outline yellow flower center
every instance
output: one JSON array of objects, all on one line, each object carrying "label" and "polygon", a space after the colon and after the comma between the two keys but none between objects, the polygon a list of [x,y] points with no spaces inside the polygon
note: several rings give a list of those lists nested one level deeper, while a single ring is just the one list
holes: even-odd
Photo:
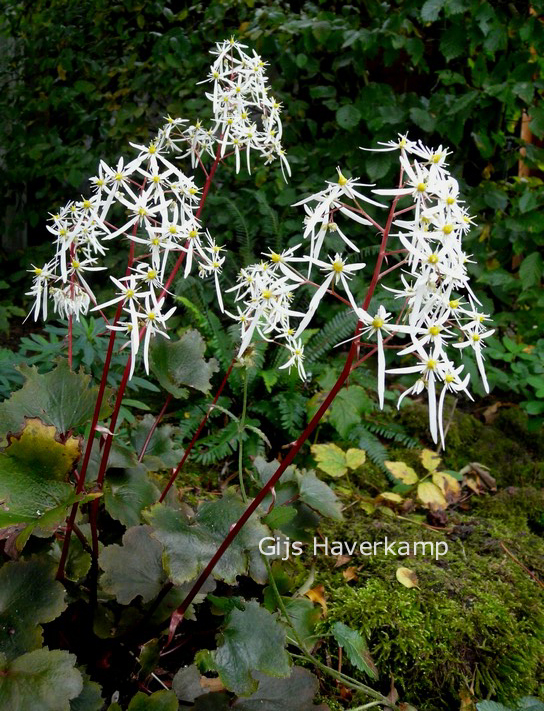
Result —
[{"label": "yellow flower center", "polygon": [[135,292],[134,290],[129,288],[130,289],[127,289],[125,294],[126,298],[133,298],[135,294]]},{"label": "yellow flower center", "polygon": [[198,232],[195,230],[191,230],[188,235],[189,239],[193,239],[197,237],[198,236]]},{"label": "yellow flower center", "polygon": [[439,163],[441,159],[442,155],[440,153],[436,153],[431,156],[431,162],[435,164]]},{"label": "yellow flower center", "polygon": [[171,234],[177,234],[177,227],[175,225],[171,225],[169,228],[170,235]]},{"label": "yellow flower center", "polygon": [[76,260],[72,260],[72,262],[71,263],[73,268],[77,270],[78,269],[80,268],[80,262]]},{"label": "yellow flower center", "polygon": [[448,205],[452,205],[455,204],[455,199],[452,197],[448,197],[446,201],[446,202]]},{"label": "yellow flower center", "polygon": [[278,254],[274,252],[272,252],[270,256],[271,260],[273,263],[277,263],[281,262],[281,256]]},{"label": "yellow flower center", "polygon": [[157,149],[156,150],[156,146],[153,144],[151,144],[148,149],[149,154],[155,154]]},{"label": "yellow flower center", "polygon": [[141,216],[143,216],[147,215],[147,211],[142,207],[141,206],[138,210],[138,214]]},{"label": "yellow flower center", "polygon": [[148,270],[147,275],[147,279],[150,280],[154,280],[157,276],[157,271],[155,270]]},{"label": "yellow flower center", "polygon": [[158,246],[160,244],[160,240],[158,238],[154,238],[151,240],[151,244],[155,246]]},{"label": "yellow flower center", "polygon": [[195,195],[198,192],[196,188],[191,188],[190,187],[189,192],[191,195]]},{"label": "yellow flower center", "polygon": [[447,373],[444,379],[446,383],[450,383],[454,381],[455,379],[455,377],[451,374]]},{"label": "yellow flower center", "polygon": [[91,206],[91,201],[89,200],[84,200],[83,203],[83,208],[85,209],[89,209]]},{"label": "yellow flower center", "polygon": [[272,294],[273,295],[271,291],[267,289],[266,289],[262,291],[262,297],[267,300],[272,298]]},{"label": "yellow flower center", "polygon": [[338,171],[338,184],[341,186],[343,186],[347,184],[348,183],[348,179],[344,176],[343,175],[339,169]]},{"label": "yellow flower center", "polygon": [[148,320],[152,321],[155,320],[156,316],[154,312],[149,312],[147,315]]},{"label": "yellow flower center", "polygon": [[339,273],[343,272],[344,266],[343,262],[337,260],[332,263],[332,267],[334,271],[334,272]]},{"label": "yellow flower center", "polygon": [[441,331],[441,329],[440,327],[435,325],[436,326],[431,326],[429,329],[429,334],[433,336],[437,336]]},{"label": "yellow flower center", "polygon": [[417,190],[422,193],[425,192],[427,187],[425,183],[421,182],[417,185]]},{"label": "yellow flower center", "polygon": [[437,254],[435,253],[433,253],[429,255],[428,259],[428,263],[433,264],[434,264],[438,263],[439,259]]},{"label": "yellow flower center", "polygon": [[375,317],[372,322],[372,326],[376,329],[380,329],[384,324],[384,320],[383,319],[379,317]]},{"label": "yellow flower center", "polygon": [[34,271],[35,275],[39,276],[40,275],[41,275],[43,270],[40,268],[35,268]]},{"label": "yellow flower center", "polygon": [[451,224],[447,224],[443,226],[442,231],[442,232],[447,235],[452,233],[451,232],[453,231],[453,227]]},{"label": "yellow flower center", "polygon": [[428,370],[435,370],[437,363],[438,362],[434,359],[429,359],[427,362],[426,366]]},{"label": "yellow flower center", "polygon": [[118,172],[117,172],[114,177],[114,178],[116,181],[120,181],[124,178],[123,177],[122,173]]},{"label": "yellow flower center", "polygon": [[473,334],[472,337],[473,342],[479,342],[480,340],[480,335],[478,334]]},{"label": "yellow flower center", "polygon": [[450,300],[449,303],[450,308],[455,309],[456,309],[459,307],[460,303],[460,301],[456,299],[452,300]]}]

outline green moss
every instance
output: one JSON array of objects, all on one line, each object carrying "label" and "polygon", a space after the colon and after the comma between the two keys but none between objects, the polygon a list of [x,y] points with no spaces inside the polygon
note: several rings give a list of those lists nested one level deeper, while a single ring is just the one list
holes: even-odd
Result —
[{"label": "green moss", "polygon": [[[460,706],[460,691],[473,685],[476,698],[492,697],[506,704],[526,694],[543,692],[544,607],[541,588],[501,545],[538,576],[544,579],[544,540],[530,531],[530,518],[542,505],[542,495],[534,489],[519,489],[480,499],[469,515],[457,515],[449,536],[381,513],[372,516],[350,513],[350,519],[340,524],[329,525],[322,532],[332,540],[384,540],[429,541],[448,540],[449,552],[438,561],[428,557],[404,558],[382,555],[354,558],[349,565],[358,564],[358,582],[347,584],[332,558],[319,556],[319,581],[325,584],[329,609],[325,628],[338,619],[365,633],[380,674],[381,690],[387,694],[391,673],[403,701],[408,701],[422,711],[442,711]],[[395,572],[400,564],[416,571],[420,589],[405,589],[396,579]],[[331,643],[330,652],[333,656],[337,651]]]}]

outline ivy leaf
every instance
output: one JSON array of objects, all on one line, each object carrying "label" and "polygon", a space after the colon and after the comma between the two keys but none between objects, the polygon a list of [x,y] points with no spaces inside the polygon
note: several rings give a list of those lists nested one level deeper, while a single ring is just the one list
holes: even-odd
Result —
[{"label": "ivy leaf", "polygon": [[40,647],[42,643],[42,632],[41,623],[49,622],[57,618],[66,607],[64,596],[64,589],[60,582],[55,580],[53,567],[48,559],[33,558],[27,561],[8,562],[0,568],[0,654],[9,661],[23,653]]},{"label": "ivy leaf", "polygon": [[174,691],[168,690],[161,690],[149,695],[138,691],[129,704],[127,711],[178,711],[179,704]]},{"label": "ivy leaf", "polygon": [[357,385],[352,385],[347,388],[344,388],[339,392],[331,406],[329,419],[342,438],[346,438],[351,428],[355,425],[360,423],[362,414],[371,412],[374,408],[374,404],[363,388]]},{"label": "ivy leaf", "polygon": [[428,472],[435,472],[440,464],[440,456],[435,452],[431,450],[427,449],[423,449],[420,454],[420,458],[423,466]]},{"label": "ivy leaf", "polygon": [[[25,378],[25,382],[22,388],[13,393],[10,399],[0,404],[0,431],[2,435],[20,430],[25,417],[33,418],[38,417],[45,423],[53,426],[61,433],[65,433],[88,422],[93,414],[98,390],[98,386],[91,386],[91,376],[82,372],[76,373],[71,371],[66,360],[60,360],[54,370],[45,374],[39,374],[36,368],[21,364],[18,368]],[[100,415],[100,419],[107,417],[112,411],[107,401],[112,390],[107,389]]]},{"label": "ivy leaf", "polygon": [[313,700],[318,692],[318,682],[315,676],[307,669],[294,666],[288,678],[272,678],[261,673],[255,673],[255,677],[259,683],[257,691],[248,698],[238,698],[232,707],[240,711],[285,711],[294,708],[293,704],[296,700],[296,711],[328,711],[328,707],[324,705],[315,706]]},{"label": "ivy leaf", "polygon": [[[203,570],[227,535],[231,527],[245,511],[246,506],[233,492],[228,492],[220,499],[204,503],[199,509],[194,520],[190,521],[180,512],[161,504],[156,505],[144,515],[153,528],[153,536],[164,545],[164,562],[170,578],[176,585],[192,580]],[[251,552],[257,549],[259,541],[269,534],[269,530],[256,517],[252,516],[215,567],[213,575],[234,585],[237,575],[248,574],[255,576]]]},{"label": "ivy leaf", "polygon": [[0,656],[0,708],[10,711],[70,711],[70,700],[76,698],[84,688],[81,673],[75,668],[76,656],[61,650],[50,650],[46,647],[20,656],[9,664],[1,653]]},{"label": "ivy leaf", "polygon": [[346,455],[342,449],[332,442],[328,444],[316,444],[311,446],[311,451],[316,460],[318,468],[329,475],[335,478],[343,476],[347,473]]},{"label": "ivy leaf", "polygon": [[100,554],[99,563],[104,572],[101,580],[101,584],[104,590],[114,595],[119,604],[128,605],[136,596],[141,596],[144,603],[149,602],[158,595],[166,579],[162,564],[162,546],[156,539],[151,537],[151,528],[147,526],[136,526],[127,530],[123,536],[122,545],[113,544],[105,547]]},{"label": "ivy leaf", "polygon": [[365,673],[373,679],[378,679],[378,673],[367,647],[366,641],[357,631],[340,622],[336,622],[332,628],[333,635],[338,643],[344,650],[351,664],[361,671]]},{"label": "ivy leaf", "polygon": [[414,469],[406,464],[405,462],[399,461],[385,461],[384,464],[386,468],[390,471],[393,476],[404,484],[408,485],[412,485],[418,482],[418,476]]},{"label": "ivy leaf", "polygon": [[300,491],[300,499],[309,506],[325,516],[337,520],[342,520],[341,505],[332,489],[324,482],[317,478],[313,471],[307,471],[302,475],[298,475]]},{"label": "ivy leaf", "polygon": [[284,628],[273,615],[255,601],[246,602],[244,612],[234,608],[229,615],[217,649],[212,653],[215,669],[226,688],[242,696],[247,696],[257,691],[258,683],[252,672],[262,672],[270,676],[281,677],[288,677],[291,671],[290,658],[285,649],[286,635]]},{"label": "ivy leaf", "polygon": [[203,356],[206,349],[206,345],[201,335],[196,330],[189,330],[177,341],[170,341],[164,338],[155,339],[150,350],[150,366],[162,387],[177,398],[184,398],[189,395],[185,385],[205,393],[211,388],[210,381],[212,374],[218,370],[217,361],[213,358],[206,361]]}]

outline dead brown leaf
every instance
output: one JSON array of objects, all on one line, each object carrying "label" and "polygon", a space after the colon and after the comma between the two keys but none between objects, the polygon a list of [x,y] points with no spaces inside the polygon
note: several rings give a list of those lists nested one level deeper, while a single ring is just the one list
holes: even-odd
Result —
[{"label": "dead brown leaf", "polygon": [[347,582],[351,581],[355,581],[358,579],[357,568],[354,566],[350,566],[343,571],[342,574],[344,578]]},{"label": "dead brown leaf", "polygon": [[321,606],[322,610],[323,617],[327,616],[327,606],[325,596],[325,589],[323,585],[319,585],[314,588],[304,593],[311,601],[317,603]]}]

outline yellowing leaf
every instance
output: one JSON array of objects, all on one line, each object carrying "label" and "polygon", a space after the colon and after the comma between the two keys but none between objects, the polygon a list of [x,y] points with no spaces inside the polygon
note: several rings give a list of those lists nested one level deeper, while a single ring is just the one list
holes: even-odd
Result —
[{"label": "yellowing leaf", "polygon": [[330,476],[337,478],[345,475],[347,471],[346,460],[346,456],[343,450],[339,448],[336,444],[330,443],[328,444],[317,444],[311,446],[311,451],[317,462],[318,468]]},{"label": "yellowing leaf", "polygon": [[22,466],[28,466],[36,473],[41,473],[46,479],[67,480],[74,464],[81,454],[81,439],[70,435],[63,444],[58,437],[56,428],[45,424],[38,418],[26,418],[25,426],[21,433],[16,435],[9,435],[9,446],[5,451]]},{"label": "yellowing leaf", "polygon": [[383,492],[376,497],[376,501],[386,503],[398,504],[402,503],[403,499],[399,494],[391,492]]},{"label": "yellowing leaf", "polygon": [[435,452],[431,450],[427,449],[423,449],[420,454],[420,458],[423,466],[427,471],[432,472],[436,471],[440,463],[440,456]]},{"label": "yellowing leaf", "polygon": [[62,65],[63,64],[58,64],[57,66],[57,70],[58,76],[61,81],[65,81],[67,76],[67,75],[66,71]]},{"label": "yellowing leaf", "polygon": [[454,477],[447,473],[441,472],[434,472],[432,476],[433,481],[441,490],[448,503],[451,503],[458,500],[461,495],[461,487],[459,482]]},{"label": "yellowing leaf", "polygon": [[418,476],[414,469],[409,466],[404,462],[400,461],[385,461],[384,463],[388,470],[392,473],[395,478],[400,480],[403,483],[409,485],[415,484],[418,480]]},{"label": "yellowing leaf", "polygon": [[431,482],[426,481],[419,484],[417,490],[418,499],[423,503],[423,505],[432,510],[442,509],[447,507],[447,502],[438,486]]},{"label": "yellowing leaf", "polygon": [[355,448],[349,448],[345,454],[346,464],[349,469],[356,469],[363,464],[366,460],[366,454],[364,450]]},{"label": "yellowing leaf", "polygon": [[418,587],[418,581],[416,573],[408,568],[404,567],[399,567],[396,571],[396,577],[399,583],[408,588]]},{"label": "yellowing leaf", "polygon": [[319,585],[314,588],[304,593],[311,601],[317,603],[321,606],[324,618],[327,614],[327,606],[325,598],[325,590],[323,585]]},{"label": "yellowing leaf", "polygon": [[360,503],[360,507],[362,508],[365,513],[370,515],[374,513],[376,507],[375,506],[373,502],[369,500],[362,500]]}]

